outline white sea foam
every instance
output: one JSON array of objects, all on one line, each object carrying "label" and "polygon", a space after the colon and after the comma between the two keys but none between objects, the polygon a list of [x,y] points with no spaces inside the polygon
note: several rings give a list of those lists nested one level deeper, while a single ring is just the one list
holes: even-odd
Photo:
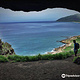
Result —
[{"label": "white sea foam", "polygon": [[[55,52],[55,48],[54,48],[49,52]],[[67,44],[61,44],[63,45],[56,47],[59,48],[57,47],[62,47]]]},{"label": "white sea foam", "polygon": [[67,44],[63,44],[59,47],[62,47]]},{"label": "white sea foam", "polygon": [[55,52],[55,48],[54,47],[52,51],[51,49],[51,52]]}]

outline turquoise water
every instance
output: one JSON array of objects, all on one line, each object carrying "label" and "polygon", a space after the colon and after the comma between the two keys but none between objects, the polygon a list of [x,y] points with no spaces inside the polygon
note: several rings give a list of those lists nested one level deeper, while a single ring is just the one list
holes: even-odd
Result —
[{"label": "turquoise water", "polygon": [[58,47],[62,45],[62,43],[58,42],[56,42],[64,39],[68,37],[79,35],[80,35],[80,25],[79,23],[67,22],[55,22],[51,23],[53,22],[37,23],[37,22],[35,23],[8,23],[0,24],[0,37],[2,40],[2,41],[10,43],[14,49],[16,53],[16,54],[21,55],[35,55],[40,53],[41,54],[45,54],[45,52],[49,52],[53,50],[53,49]]}]

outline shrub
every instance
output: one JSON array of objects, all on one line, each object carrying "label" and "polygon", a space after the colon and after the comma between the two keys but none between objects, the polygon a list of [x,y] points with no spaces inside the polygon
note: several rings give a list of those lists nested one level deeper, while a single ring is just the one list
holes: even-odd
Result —
[{"label": "shrub", "polygon": [[4,55],[0,55],[0,62],[8,62],[8,58],[3,56]]},{"label": "shrub", "polygon": [[24,62],[29,61],[29,57],[28,56],[24,56],[14,55],[9,55],[8,58],[10,60],[14,60],[16,62]]},{"label": "shrub", "polygon": [[75,53],[72,51],[68,51],[70,52],[63,52],[55,54],[45,54],[43,55],[39,54],[34,56],[25,56],[13,55],[9,55],[8,58],[9,60],[13,60],[15,62],[21,62],[32,61],[45,60],[53,60],[60,59],[58,60],[64,59],[68,57],[69,57]]},{"label": "shrub", "polygon": [[64,59],[65,53],[63,52],[55,54],[54,55],[54,59],[60,59],[58,60],[63,59]]},{"label": "shrub", "polygon": [[20,59],[22,57],[18,55],[10,55],[9,54],[8,59],[13,60]]},{"label": "shrub", "polygon": [[53,60],[54,58],[53,59],[53,54],[44,54],[46,55],[42,55],[42,60]]},{"label": "shrub", "polygon": [[78,58],[76,57],[74,57],[73,62]]},{"label": "shrub", "polygon": [[74,53],[74,51],[69,51],[69,52],[72,56]]},{"label": "shrub", "polygon": [[29,57],[27,56],[23,56],[22,61],[29,61]]},{"label": "shrub", "polygon": [[38,59],[38,60],[42,60],[42,55],[40,54],[37,55]]},{"label": "shrub", "polygon": [[38,57],[39,56],[29,56],[29,61],[35,61],[39,60]]},{"label": "shrub", "polygon": [[80,49],[78,49],[78,53],[80,53]]}]

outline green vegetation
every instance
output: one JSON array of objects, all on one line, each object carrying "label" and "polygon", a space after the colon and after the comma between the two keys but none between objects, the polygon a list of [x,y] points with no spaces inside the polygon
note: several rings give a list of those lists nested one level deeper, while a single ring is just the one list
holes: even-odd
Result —
[{"label": "green vegetation", "polygon": [[74,57],[73,62],[78,58],[76,57]]},{"label": "green vegetation", "polygon": [[63,52],[56,54],[47,54],[43,55],[39,54],[35,56],[24,56],[14,55],[10,55],[7,57],[9,61],[18,62],[23,62],[32,61],[45,60],[55,60],[60,59],[58,60],[64,59],[69,57],[73,54],[75,53],[72,51],[68,51],[70,52]]},{"label": "green vegetation", "polygon": [[65,52],[69,51],[74,47],[70,46],[68,48],[67,46],[64,50]]},{"label": "green vegetation", "polygon": [[15,62],[24,62],[28,61],[29,57],[28,56],[24,56],[14,55],[9,55],[8,58],[9,60],[13,60]]},{"label": "green vegetation", "polygon": [[[71,44],[72,42],[71,46],[69,46],[64,49],[63,48],[63,52],[67,52],[71,51],[74,47],[74,44],[72,39],[70,42]],[[76,42],[80,44],[80,37],[77,37]],[[80,52],[80,48],[78,52],[79,54]]]},{"label": "green vegetation", "polygon": [[76,41],[79,43],[80,43],[80,37],[77,37]]},{"label": "green vegetation", "polygon": [[72,51],[68,51],[70,52],[63,52],[55,54],[45,54],[43,55],[39,54],[35,56],[25,56],[13,55],[9,55],[6,57],[5,57],[1,55],[0,60],[0,62],[5,62],[9,61],[14,62],[23,62],[32,61],[45,60],[59,60],[67,58],[74,54],[74,52]]},{"label": "green vegetation", "polygon": [[74,57],[73,62],[79,65],[80,65],[80,56],[76,56],[78,57]]},{"label": "green vegetation", "polygon": [[68,17],[63,17],[57,20],[57,21],[62,22],[80,22],[80,14],[73,14],[75,15],[66,16]]},{"label": "green vegetation", "polygon": [[2,55],[0,55],[0,62],[8,62],[9,61],[7,57],[5,57]]}]

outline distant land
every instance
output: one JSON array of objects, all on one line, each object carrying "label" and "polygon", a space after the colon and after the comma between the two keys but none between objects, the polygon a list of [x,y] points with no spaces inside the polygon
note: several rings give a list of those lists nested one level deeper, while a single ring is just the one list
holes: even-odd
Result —
[{"label": "distant land", "polygon": [[80,22],[80,14],[74,14],[76,15],[72,15],[65,17],[63,17],[57,20],[57,21],[62,22]]}]

